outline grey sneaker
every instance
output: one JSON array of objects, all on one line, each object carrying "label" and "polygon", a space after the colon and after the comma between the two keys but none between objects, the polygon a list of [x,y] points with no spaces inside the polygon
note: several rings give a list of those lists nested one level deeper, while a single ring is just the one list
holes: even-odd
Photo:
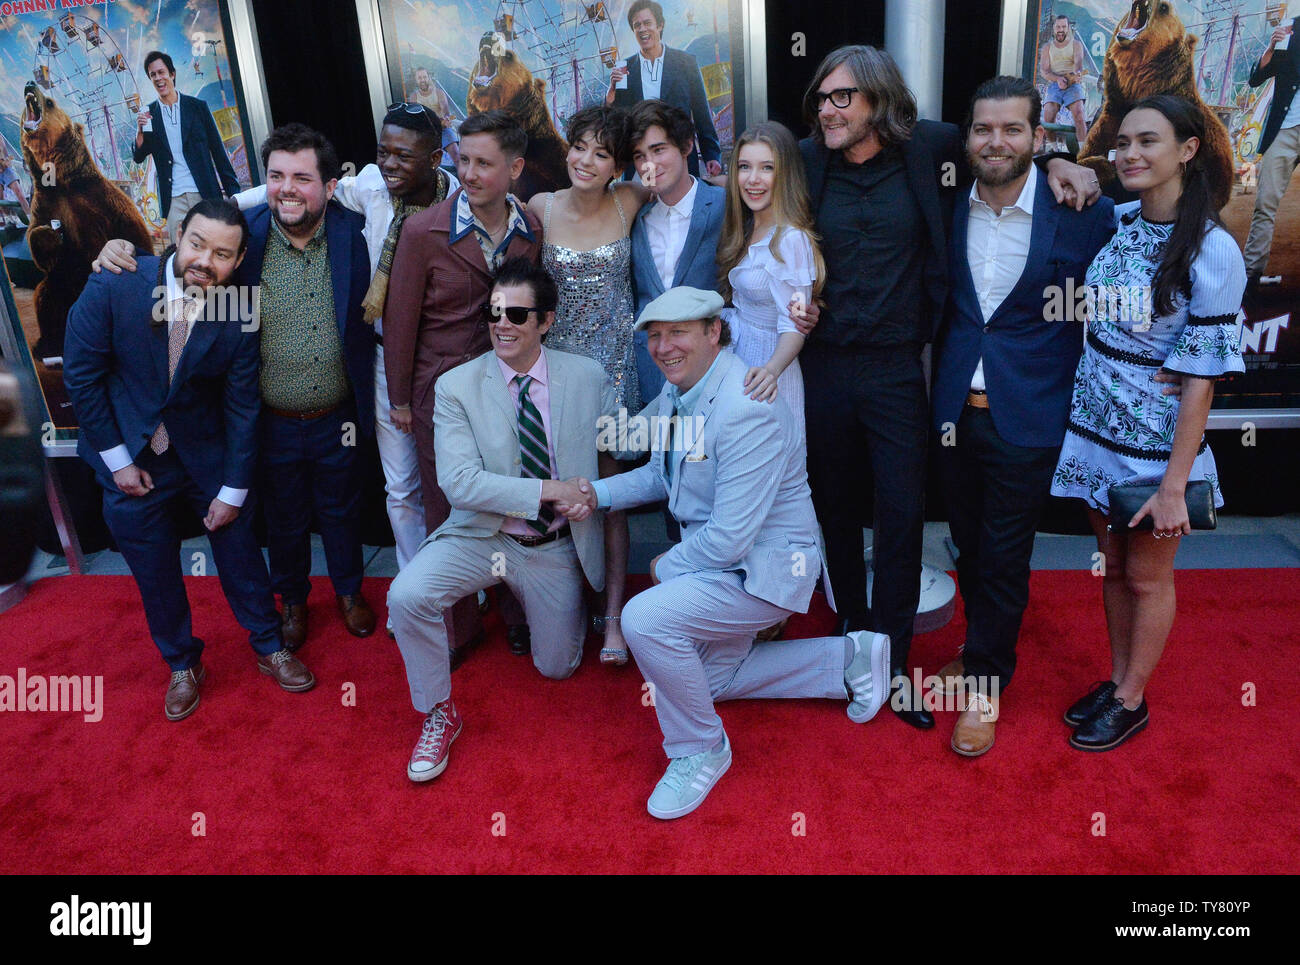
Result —
[{"label": "grey sneaker", "polygon": [[708,751],[686,757],[672,759],[663,777],[656,786],[648,801],[647,810],[654,817],[666,820],[681,817],[695,810],[704,800],[712,788],[731,765],[732,757],[729,741],[724,732],[724,747],[718,752]]},{"label": "grey sneaker", "polygon": [[855,654],[845,673],[845,682],[853,697],[847,709],[848,718],[856,723],[864,723],[872,719],[889,697],[890,638],[885,634],[866,631],[853,631],[847,635],[855,644]]}]

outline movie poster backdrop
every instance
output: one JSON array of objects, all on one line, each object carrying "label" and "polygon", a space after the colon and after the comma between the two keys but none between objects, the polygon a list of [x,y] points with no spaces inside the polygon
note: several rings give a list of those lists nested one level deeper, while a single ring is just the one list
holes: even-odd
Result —
[{"label": "movie poster backdrop", "polygon": [[[1052,68],[1052,45],[1060,64],[1065,46],[1076,47],[1083,56],[1077,80],[1083,99],[1083,121],[1088,135],[1104,109],[1105,95],[1102,78],[1108,57],[1123,71],[1132,72],[1158,56],[1180,65],[1187,60],[1170,54],[1171,49],[1191,37],[1189,70],[1199,96],[1222,121],[1228,133],[1234,174],[1231,199],[1222,212],[1224,223],[1244,248],[1255,203],[1259,143],[1273,96],[1274,80],[1252,88],[1248,78],[1269,43],[1274,29],[1300,13],[1300,0],[1077,0],[1031,0],[1028,6],[1023,74],[1046,96],[1050,85],[1042,70]],[[1221,382],[1216,388],[1215,409],[1300,408],[1300,320],[1294,320],[1300,305],[1300,179],[1294,179],[1277,213],[1270,258],[1258,299],[1250,300],[1243,325],[1242,344],[1246,375]],[[1085,142],[1084,154],[1103,156],[1115,145]],[[1061,126],[1074,124],[1071,111],[1061,108],[1055,121]],[[1056,146],[1062,146],[1067,132],[1055,131]],[[1176,87],[1182,79],[1164,76],[1164,82]],[[1073,100],[1075,93],[1063,93],[1057,100]]]},{"label": "movie poster backdrop", "polygon": [[[76,420],[63,383],[60,359],[70,288],[79,292],[88,270],[70,265],[88,265],[96,253],[75,248],[87,225],[61,223],[67,219],[104,218],[121,234],[120,221],[139,215],[157,251],[164,247],[164,229],[153,157],[138,165],[132,158],[138,114],[158,98],[143,69],[143,55],[155,49],[169,53],[176,67],[175,89],[207,103],[241,186],[252,185],[247,150],[252,140],[233,48],[227,4],[214,0],[115,0],[91,4],[64,0],[17,0],[0,4],[0,179],[6,182],[0,205],[0,229],[7,275],[4,296],[11,337],[4,340],[18,356],[11,364],[31,367],[41,388],[47,423],[44,444],[62,449],[76,437]],[[15,176],[28,203],[45,186],[56,187],[64,165],[82,165],[108,182],[89,189],[105,201],[53,210],[33,222],[8,185]],[[42,146],[70,129],[80,145],[52,160]],[[54,281],[40,292],[48,274],[33,260],[31,240],[39,252],[55,252],[39,258]]]},{"label": "movie poster backdrop", "polygon": [[[378,0],[392,101],[420,102],[434,110],[452,131],[471,113],[508,103],[516,108],[530,138],[530,156],[550,158],[546,175],[556,188],[569,185],[563,162],[563,133],[566,121],[577,109],[604,102],[613,68],[640,50],[626,18],[632,0],[587,3],[580,0]],[[664,13],[663,45],[691,54],[697,64],[725,162],[739,124],[743,125],[742,7],[740,0],[660,0]],[[526,196],[546,188],[520,191]]]}]

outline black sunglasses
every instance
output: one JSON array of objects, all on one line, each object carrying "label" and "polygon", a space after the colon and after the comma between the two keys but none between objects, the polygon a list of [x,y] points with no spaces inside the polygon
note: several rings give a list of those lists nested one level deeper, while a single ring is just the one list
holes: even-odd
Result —
[{"label": "black sunglasses", "polygon": [[433,125],[430,119],[425,106],[417,103],[401,102],[397,102],[387,106],[387,112],[391,112],[401,110],[409,114],[422,116],[429,125],[431,131],[433,129]]},{"label": "black sunglasses", "polygon": [[486,304],[481,307],[485,319],[490,325],[495,318],[503,315],[513,324],[520,326],[525,324],[530,314],[540,313],[540,309],[517,306],[508,307]]}]

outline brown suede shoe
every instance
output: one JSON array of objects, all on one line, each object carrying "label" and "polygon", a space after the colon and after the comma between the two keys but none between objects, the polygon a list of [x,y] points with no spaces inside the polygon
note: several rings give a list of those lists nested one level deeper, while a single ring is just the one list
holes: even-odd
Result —
[{"label": "brown suede shoe", "polygon": [[374,612],[361,594],[352,595],[340,595],[336,597],[340,613],[349,633],[357,637],[366,637],[372,634],[376,625],[376,617]]},{"label": "brown suede shoe", "polygon": [[308,629],[307,608],[305,603],[284,605],[282,615],[282,636],[286,649],[291,653],[295,652],[305,644],[307,637]]},{"label": "brown suede shoe", "polygon": [[957,754],[968,757],[977,757],[987,752],[994,745],[995,725],[999,715],[999,698],[987,698],[975,693],[971,697],[967,707],[958,715],[950,745]]},{"label": "brown suede shoe", "polygon": [[184,719],[194,712],[200,702],[200,686],[206,676],[205,668],[199,662],[188,669],[172,672],[165,698],[165,715],[168,720],[177,721]]},{"label": "brown suede shoe", "polygon": [[960,655],[939,670],[937,676],[940,681],[939,690],[946,695],[956,695],[960,686],[960,681],[965,675],[963,659]]},{"label": "brown suede shoe", "polygon": [[272,676],[283,689],[289,692],[303,692],[312,689],[316,682],[314,676],[308,668],[286,648],[258,658],[258,668],[261,673]]}]

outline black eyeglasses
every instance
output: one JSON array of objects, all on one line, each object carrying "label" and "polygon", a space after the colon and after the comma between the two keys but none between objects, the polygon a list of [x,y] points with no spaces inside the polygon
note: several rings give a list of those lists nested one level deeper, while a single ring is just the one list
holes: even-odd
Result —
[{"label": "black eyeglasses", "polygon": [[397,102],[387,106],[387,112],[391,112],[401,110],[409,114],[422,116],[429,125],[430,129],[433,130],[433,125],[428,113],[428,109],[419,103]]},{"label": "black eyeglasses", "polygon": [[520,306],[512,306],[508,307],[486,304],[482,308],[483,318],[490,324],[494,319],[503,315],[513,324],[520,326],[525,324],[530,314],[541,313],[539,309]]},{"label": "black eyeglasses", "polygon": [[817,92],[815,98],[816,109],[820,110],[828,98],[834,106],[842,109],[848,107],[851,102],[853,94],[859,92],[859,88],[852,87],[835,89],[827,93]]}]

